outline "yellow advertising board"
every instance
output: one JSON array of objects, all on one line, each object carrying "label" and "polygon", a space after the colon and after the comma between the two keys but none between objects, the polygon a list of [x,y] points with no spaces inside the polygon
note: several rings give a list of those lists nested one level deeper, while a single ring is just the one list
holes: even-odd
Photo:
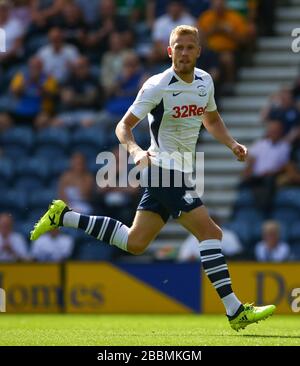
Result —
[{"label": "yellow advertising board", "polygon": [[67,313],[169,313],[193,313],[192,309],[163,292],[156,289],[144,281],[112,264],[103,262],[97,263],[67,263],[66,266],[65,308]]},{"label": "yellow advertising board", "polygon": [[56,313],[61,311],[62,299],[61,279],[60,272],[61,274],[60,266],[56,264],[0,264],[0,286],[5,292],[6,308],[6,312],[11,313]]},{"label": "yellow advertising board", "polygon": [[[255,302],[256,305],[271,304],[275,304],[277,307],[276,313],[289,314],[299,314],[296,309],[292,310],[292,302],[296,307],[299,302],[295,296],[298,292],[292,290],[300,287],[300,263],[273,264],[238,262],[240,263],[229,263],[229,269],[232,280],[233,290],[242,302]],[[215,291],[205,274],[202,275],[202,305],[203,313],[224,313],[224,308]],[[300,312],[300,304],[298,304],[299,310]]]}]

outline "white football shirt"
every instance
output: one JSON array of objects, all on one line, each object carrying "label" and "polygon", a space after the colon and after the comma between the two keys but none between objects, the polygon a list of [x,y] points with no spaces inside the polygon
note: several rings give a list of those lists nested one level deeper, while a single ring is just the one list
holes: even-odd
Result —
[{"label": "white football shirt", "polygon": [[[187,83],[180,78],[171,67],[162,73],[150,77],[143,85],[129,111],[141,120],[148,114],[148,118],[151,138],[151,145],[148,150],[154,153],[155,157],[151,158],[152,163],[167,169],[174,169],[189,173],[193,172],[193,165],[197,140],[202,122],[203,114],[208,111],[213,111],[217,109],[214,97],[214,86],[211,76],[206,72],[195,67],[194,75],[194,79],[192,83]],[[171,162],[169,156],[172,155]]]}]

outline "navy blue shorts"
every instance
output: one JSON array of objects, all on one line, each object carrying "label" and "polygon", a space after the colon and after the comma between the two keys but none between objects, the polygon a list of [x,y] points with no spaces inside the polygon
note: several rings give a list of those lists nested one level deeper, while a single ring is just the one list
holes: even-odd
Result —
[{"label": "navy blue shorts", "polygon": [[[199,197],[192,197],[186,192],[195,191],[195,187],[186,183],[184,179],[185,173],[173,170],[169,170],[170,176],[170,183],[168,187],[163,184],[162,173],[167,170],[153,166],[150,168],[146,168],[148,171],[147,181],[148,185],[145,190],[138,207],[137,210],[145,210],[154,212],[160,215],[164,222],[168,221],[170,215],[175,219],[179,217],[182,211],[188,212],[195,208],[204,205]],[[156,172],[156,179],[154,185],[150,180],[150,174],[154,169]],[[177,182],[181,179],[182,184],[178,187],[175,183],[177,178]]]}]

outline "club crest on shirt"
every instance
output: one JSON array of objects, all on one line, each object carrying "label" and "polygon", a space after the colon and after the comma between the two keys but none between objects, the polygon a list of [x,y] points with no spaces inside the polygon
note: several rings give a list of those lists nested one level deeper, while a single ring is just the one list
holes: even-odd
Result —
[{"label": "club crest on shirt", "polygon": [[204,85],[200,85],[196,88],[200,89],[198,91],[199,94],[198,95],[202,97],[206,96],[207,94],[207,93],[206,89]]}]

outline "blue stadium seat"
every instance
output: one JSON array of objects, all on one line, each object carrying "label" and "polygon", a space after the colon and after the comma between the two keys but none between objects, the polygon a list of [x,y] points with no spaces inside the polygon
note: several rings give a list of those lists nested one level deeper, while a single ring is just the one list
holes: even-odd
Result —
[{"label": "blue stadium seat", "polygon": [[46,210],[53,199],[57,199],[57,191],[52,189],[41,189],[41,190],[30,192],[28,201],[28,205],[30,209],[42,208],[42,209]]},{"label": "blue stadium seat", "polygon": [[272,218],[279,221],[279,222],[288,224],[289,225],[293,224],[296,221],[300,219],[300,215],[299,211],[294,208],[287,208],[281,207],[283,208],[276,208],[272,213]]},{"label": "blue stadium seat", "polygon": [[21,222],[16,222],[14,228],[15,231],[23,235],[23,236],[28,242],[30,239],[30,232],[33,228],[33,223],[30,221],[19,221]]},{"label": "blue stadium seat", "polygon": [[92,241],[84,243],[83,244],[79,246],[77,253],[76,258],[77,259],[84,261],[99,261],[104,260],[108,261],[113,259],[114,254],[116,253],[116,249],[112,246],[102,243],[99,241]]},{"label": "blue stadium seat", "polygon": [[224,227],[225,227],[235,232],[240,239],[243,246],[245,247],[249,245],[251,240],[251,231],[253,230],[253,226],[248,222],[240,219],[239,220],[233,221],[225,224]]},{"label": "blue stadium seat", "polygon": [[42,158],[36,157],[29,159],[22,159],[16,163],[16,169],[17,177],[31,177],[33,176],[38,177],[42,180],[44,180],[47,178],[49,169],[49,165],[48,161]]},{"label": "blue stadium seat", "polygon": [[237,198],[235,204],[235,209],[237,209],[245,207],[253,207],[255,206],[255,202],[252,191],[249,189],[242,189],[238,191]]},{"label": "blue stadium seat", "polygon": [[37,134],[36,143],[36,149],[37,149],[42,146],[44,147],[49,146],[56,147],[60,147],[61,151],[67,152],[69,148],[70,140],[70,136],[68,131],[61,128],[51,127],[44,129]]},{"label": "blue stadium seat", "polygon": [[43,179],[42,180],[39,176],[34,175],[30,176],[22,176],[17,178],[13,187],[18,190],[23,190],[27,192],[37,191],[43,188],[44,184]]},{"label": "blue stadium seat", "polygon": [[293,245],[291,249],[292,255],[292,260],[297,261],[299,261],[300,259],[300,242],[296,243],[298,244]]},{"label": "blue stadium seat", "polygon": [[294,243],[299,242],[300,244],[300,228],[299,221],[291,225],[289,239],[291,243]]},{"label": "blue stadium seat", "polygon": [[71,148],[73,153],[78,151],[83,153],[88,159],[93,158],[95,159],[99,152],[103,151],[108,149],[110,145],[107,137],[100,128],[92,127],[88,128],[80,128],[76,130],[73,134],[72,139],[72,144]]},{"label": "blue stadium seat", "polygon": [[27,203],[27,192],[23,190],[19,190],[9,189],[11,190],[0,191],[0,211],[2,212],[6,212],[11,213],[15,220],[24,219],[25,214],[26,214],[25,210]]},{"label": "blue stadium seat", "polygon": [[19,159],[25,156],[29,155],[32,146],[34,141],[34,137],[31,128],[27,127],[16,127],[8,130],[3,133],[0,138],[0,144],[3,146],[5,155],[15,159],[17,158]]},{"label": "blue stadium seat", "polygon": [[61,158],[55,161],[55,164],[51,164],[49,171],[52,177],[58,178],[59,177],[70,167],[70,159],[68,158],[62,158],[61,156]]},{"label": "blue stadium seat", "polygon": [[61,159],[65,159],[66,154],[65,149],[65,148],[59,145],[49,145],[45,144],[47,145],[41,145],[35,148],[35,156],[49,161],[57,161]]},{"label": "blue stadium seat", "polygon": [[264,217],[263,213],[258,210],[254,208],[248,207],[238,208],[234,213],[234,219],[237,220],[241,220],[250,222],[252,221],[254,222],[261,221],[265,218]]},{"label": "blue stadium seat", "polygon": [[12,183],[14,174],[14,165],[12,160],[10,159],[4,158],[0,158],[0,187],[6,187],[10,184]]},{"label": "blue stadium seat", "polygon": [[275,206],[276,208],[289,207],[294,207],[299,209],[300,207],[300,188],[283,188],[285,189],[280,189],[277,193],[275,199]]}]

